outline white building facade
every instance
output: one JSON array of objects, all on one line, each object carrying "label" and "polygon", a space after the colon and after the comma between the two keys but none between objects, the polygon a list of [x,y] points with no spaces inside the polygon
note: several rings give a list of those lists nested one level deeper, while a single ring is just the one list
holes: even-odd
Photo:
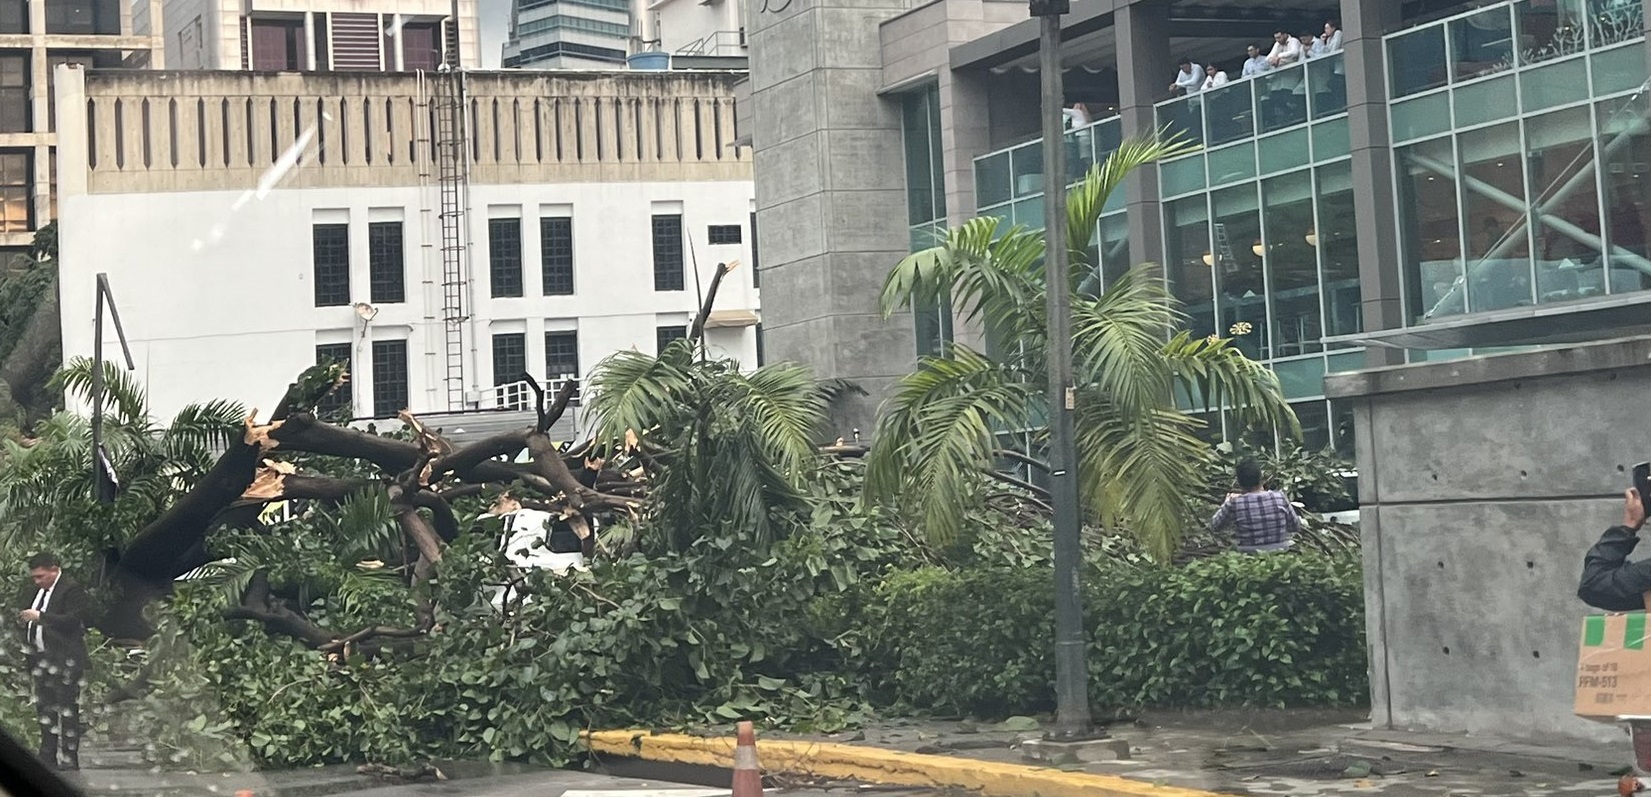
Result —
[{"label": "white building facade", "polygon": [[[463,147],[469,179],[449,187],[461,200],[455,231],[443,233],[441,164],[433,156],[427,102],[414,75],[119,74],[65,68],[58,84],[62,119],[61,290],[65,358],[91,354],[95,274],[107,273],[143,384],[161,418],[192,402],[219,397],[268,408],[302,369],[326,358],[350,363],[349,402],[358,418],[511,407],[523,399],[522,373],[552,382],[585,374],[603,357],[627,348],[651,353],[690,327],[717,263],[743,261],[723,283],[706,326],[710,351],[754,368],[759,358],[758,302],[751,232],[753,197],[748,150],[733,148],[732,74],[642,72],[602,74],[482,73],[467,75],[466,106],[473,124]],[[112,108],[158,91],[159,84],[184,97],[174,129],[146,131]],[[450,325],[450,292],[465,309]],[[110,329],[104,356],[119,358]],[[463,269],[460,280],[448,279],[455,259]],[[444,252],[456,240],[460,258]]]}]

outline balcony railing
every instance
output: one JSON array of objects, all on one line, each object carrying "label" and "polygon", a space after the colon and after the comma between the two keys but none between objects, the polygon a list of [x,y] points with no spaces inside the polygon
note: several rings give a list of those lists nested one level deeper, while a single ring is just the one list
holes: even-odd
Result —
[{"label": "balcony railing", "polygon": [[1386,36],[1385,43],[1389,67],[1388,93],[1394,99],[1430,92],[1455,84],[1602,49],[1644,37],[1644,0],[1512,0]]},{"label": "balcony railing", "polygon": [[1344,55],[1336,52],[1158,104],[1156,110],[1158,124],[1195,142],[1213,147],[1297,126],[1343,113],[1346,109],[1346,80]]},{"label": "balcony railing", "polygon": [[[977,208],[983,209],[1015,201],[1040,197],[1043,192],[1043,141],[1038,139],[977,157],[974,162]],[[1067,149],[1067,181],[1069,185],[1080,181],[1093,165],[1102,161],[1121,145],[1121,119],[1113,116],[1066,132],[1064,138]],[[1113,199],[1117,206],[1108,205],[1107,210],[1122,209],[1123,193],[1117,191]]]},{"label": "balcony railing", "polygon": [[[484,406],[479,409],[516,411],[533,410],[535,396],[528,382],[523,380],[495,386],[492,397],[492,406]],[[577,383],[577,374],[564,374],[546,380],[544,386],[547,396],[556,394],[569,382],[576,383],[575,392],[570,402],[570,406],[579,406],[581,397]]]}]

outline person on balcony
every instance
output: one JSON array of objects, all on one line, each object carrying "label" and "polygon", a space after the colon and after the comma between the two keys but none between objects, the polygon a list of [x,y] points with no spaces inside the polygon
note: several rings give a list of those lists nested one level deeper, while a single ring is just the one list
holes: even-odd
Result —
[{"label": "person on balcony", "polygon": [[1261,54],[1259,47],[1252,44],[1247,47],[1247,59],[1242,67],[1241,78],[1250,78],[1265,73],[1273,68],[1266,57]]},{"label": "person on balcony", "polygon": [[1228,76],[1225,71],[1220,69],[1216,63],[1212,62],[1205,66],[1205,70],[1206,78],[1202,86],[1202,90],[1207,91],[1225,85],[1229,82]]},{"label": "person on balcony", "polygon": [[1194,63],[1189,59],[1183,58],[1178,63],[1179,71],[1174,82],[1170,87],[1170,91],[1173,96],[1184,94],[1189,95],[1196,94],[1202,89],[1205,79],[1204,71],[1202,67]]},{"label": "person on balcony", "polygon": [[1298,40],[1283,30],[1275,31],[1275,43],[1267,58],[1269,65],[1275,69],[1289,66],[1301,60],[1303,54],[1301,44]]}]

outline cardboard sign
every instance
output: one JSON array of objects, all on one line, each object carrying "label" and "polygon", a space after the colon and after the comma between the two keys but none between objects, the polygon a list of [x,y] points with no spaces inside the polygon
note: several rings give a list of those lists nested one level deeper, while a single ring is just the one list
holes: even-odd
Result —
[{"label": "cardboard sign", "polygon": [[1585,718],[1613,723],[1623,716],[1651,716],[1651,649],[1648,645],[1647,612],[1587,616],[1583,621],[1576,684],[1574,713]]}]

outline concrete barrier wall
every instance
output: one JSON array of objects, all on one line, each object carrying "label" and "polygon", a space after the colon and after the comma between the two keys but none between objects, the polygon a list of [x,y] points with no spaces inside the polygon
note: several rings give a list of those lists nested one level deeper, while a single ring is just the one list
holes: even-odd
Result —
[{"label": "concrete barrier wall", "polygon": [[1354,406],[1374,715],[1376,726],[1533,739],[1558,738],[1627,743],[1619,728],[1577,719],[1571,712],[1580,617],[1593,611],[1575,597],[1584,552],[1608,526],[1621,521],[1621,500],[1633,464],[1651,457],[1651,340],[1643,337],[1557,349],[1369,370],[1326,378],[1326,394]]}]

